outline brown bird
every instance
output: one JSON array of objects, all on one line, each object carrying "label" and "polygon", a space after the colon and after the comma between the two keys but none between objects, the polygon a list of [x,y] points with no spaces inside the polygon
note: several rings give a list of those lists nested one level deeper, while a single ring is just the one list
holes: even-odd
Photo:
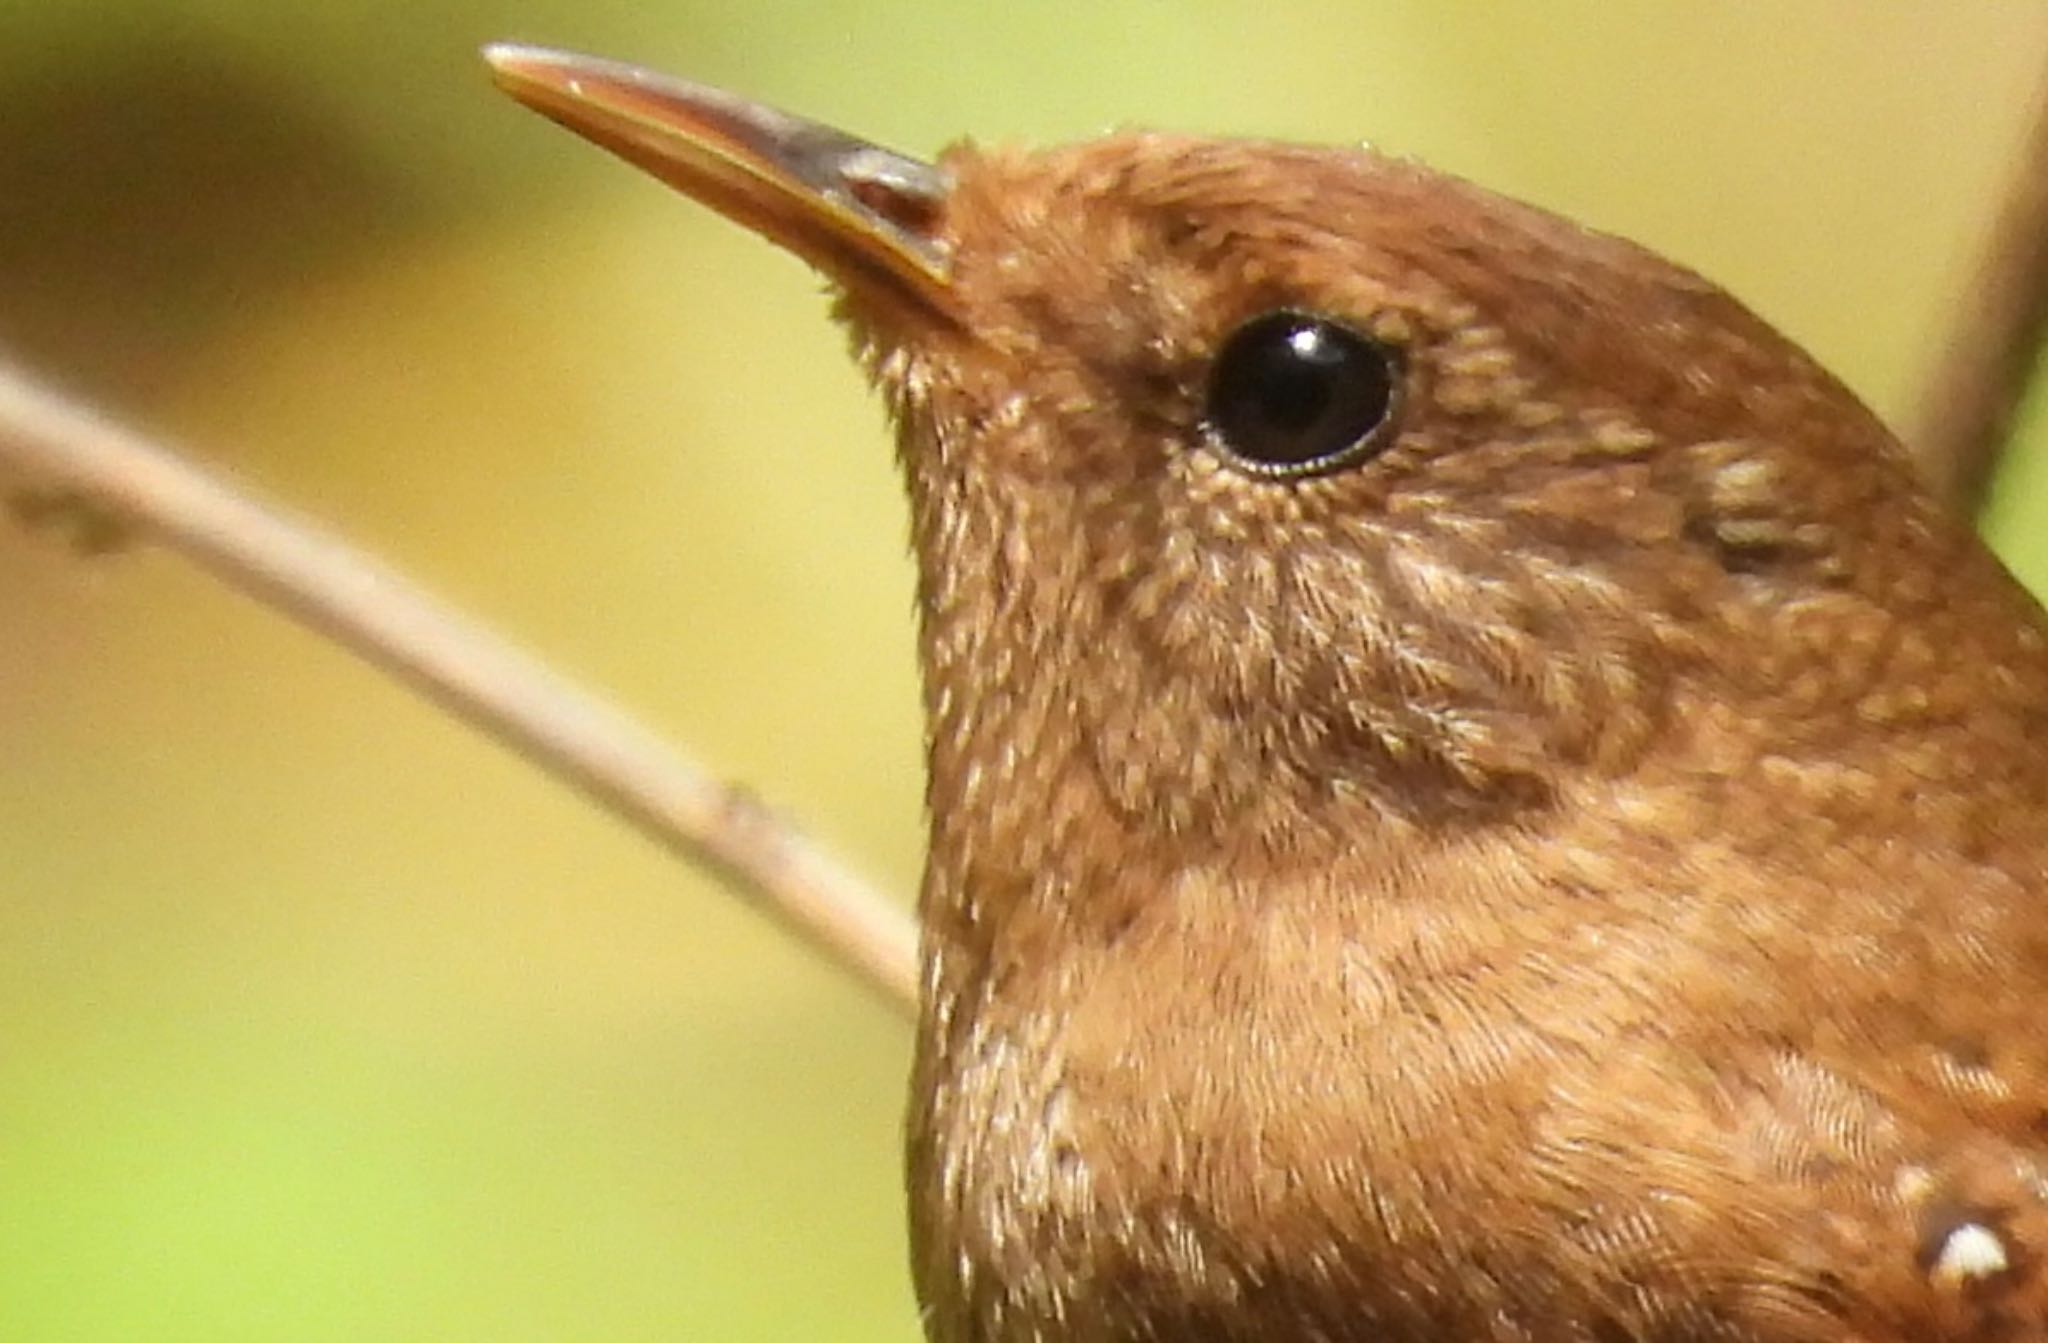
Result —
[{"label": "brown bird", "polygon": [[1836,379],[1719,289],[1641,249],[1414,164],[1366,151],[1135,133],[1037,153],[955,146],[934,167],[731,95],[595,59],[501,46],[488,56],[510,93],[818,265],[896,422],[912,506],[930,766],[921,1030],[908,1128],[914,1274],[932,1343],[1358,1343],[2048,1340],[2048,628],[2038,607],[1918,483],[1897,441]]}]

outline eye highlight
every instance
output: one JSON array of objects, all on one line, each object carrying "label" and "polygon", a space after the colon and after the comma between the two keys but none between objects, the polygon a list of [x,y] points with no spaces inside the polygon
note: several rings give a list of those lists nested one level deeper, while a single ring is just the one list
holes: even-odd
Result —
[{"label": "eye highlight", "polygon": [[1253,317],[1229,335],[1214,358],[1207,393],[1205,425],[1211,443],[1236,466],[1255,474],[1284,477],[1329,471],[1361,459],[1382,444],[1398,398],[1400,363],[1398,352],[1338,321],[1317,314],[1282,309]]}]

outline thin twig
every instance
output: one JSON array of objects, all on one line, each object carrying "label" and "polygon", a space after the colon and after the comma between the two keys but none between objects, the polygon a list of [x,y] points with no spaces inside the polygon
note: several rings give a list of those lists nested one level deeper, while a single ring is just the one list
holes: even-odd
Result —
[{"label": "thin twig", "polygon": [[2036,91],[2034,122],[1968,288],[1953,314],[1950,335],[1917,409],[1911,442],[1936,488],[1970,517],[1977,513],[2048,330],[2048,70]]},{"label": "thin twig", "polygon": [[671,751],[644,729],[370,558],[158,445],[0,366],[0,462],[26,472],[35,502],[23,515],[68,510],[88,522],[87,537],[108,534],[110,520],[177,550],[221,580],[344,646],[575,787],[676,854],[710,868],[741,893],[894,1003],[907,1009],[915,999],[914,933],[907,915],[756,802]]}]

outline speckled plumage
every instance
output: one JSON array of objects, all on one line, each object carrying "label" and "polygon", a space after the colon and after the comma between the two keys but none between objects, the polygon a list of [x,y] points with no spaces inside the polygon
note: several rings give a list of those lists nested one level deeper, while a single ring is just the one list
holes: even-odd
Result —
[{"label": "speckled plumage", "polygon": [[[498,47],[499,81],[533,106],[809,258],[841,284],[857,347],[893,406],[912,503],[930,763],[923,1009],[908,1128],[914,1272],[930,1343],[2043,1343],[2048,1325],[2048,624],[1975,538],[1931,503],[1885,428],[1817,365],[1712,285],[1629,244],[1376,153],[1132,134],[1044,153],[951,151],[943,171],[728,94],[589,57]],[[1242,469],[1204,421],[1211,362],[1230,334],[1274,309],[1319,313],[1399,354],[1393,417],[1363,454],[1287,479]]]},{"label": "speckled plumage", "polygon": [[[911,1110],[910,1171],[917,1284],[935,1343],[1477,1339],[2014,1340],[2048,1336],[2048,659],[2039,609],[1917,485],[1896,442],[1835,380],[1718,290],[1640,250],[1405,162],[1364,153],[1134,135],[1040,155],[956,151],[947,219],[957,327],[851,299],[848,313],[897,415],[913,504],[930,731],[932,844],[924,897],[926,1003]],[[1360,467],[1298,482],[1241,475],[1204,446],[1201,391],[1208,354],[1237,322],[1280,305],[1339,314],[1407,351],[1398,439]]]}]

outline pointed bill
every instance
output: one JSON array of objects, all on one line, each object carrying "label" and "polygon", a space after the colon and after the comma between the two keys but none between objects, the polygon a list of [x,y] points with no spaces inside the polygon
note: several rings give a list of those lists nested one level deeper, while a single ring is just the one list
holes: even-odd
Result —
[{"label": "pointed bill", "polygon": [[493,44],[482,53],[500,87],[521,102],[804,258],[832,278],[865,297],[909,302],[939,317],[948,312],[949,266],[940,226],[952,180],[940,169],[841,132],[712,87],[667,77],[630,64],[515,44]]}]

